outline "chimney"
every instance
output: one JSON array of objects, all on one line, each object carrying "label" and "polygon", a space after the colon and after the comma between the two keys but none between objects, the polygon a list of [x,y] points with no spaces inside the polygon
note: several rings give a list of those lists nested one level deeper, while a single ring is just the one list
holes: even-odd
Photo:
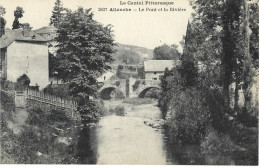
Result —
[{"label": "chimney", "polygon": [[29,37],[30,35],[31,28],[29,24],[30,23],[24,23],[23,25],[22,23],[23,33],[24,38],[25,37]]}]

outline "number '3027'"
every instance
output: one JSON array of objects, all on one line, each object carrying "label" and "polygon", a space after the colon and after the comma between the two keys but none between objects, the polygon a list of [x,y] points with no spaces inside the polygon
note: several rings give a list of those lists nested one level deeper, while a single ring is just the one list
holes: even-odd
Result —
[{"label": "number '3027'", "polygon": [[107,8],[98,8],[98,11],[107,11]]}]

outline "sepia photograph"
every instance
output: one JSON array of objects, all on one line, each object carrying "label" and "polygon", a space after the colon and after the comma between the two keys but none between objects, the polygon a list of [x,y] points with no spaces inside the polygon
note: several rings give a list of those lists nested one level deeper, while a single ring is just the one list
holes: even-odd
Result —
[{"label": "sepia photograph", "polygon": [[108,0],[0,0],[0,164],[4,166],[17,165],[153,165],[191,165],[258,166],[259,150],[259,10],[259,0]]}]

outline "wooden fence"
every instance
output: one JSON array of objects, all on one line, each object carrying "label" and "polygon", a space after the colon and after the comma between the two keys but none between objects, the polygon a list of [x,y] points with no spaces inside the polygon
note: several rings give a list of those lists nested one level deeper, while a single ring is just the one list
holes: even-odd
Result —
[{"label": "wooden fence", "polygon": [[55,96],[41,92],[36,91],[28,89],[29,90],[23,91],[16,91],[15,94],[15,106],[24,108],[26,105],[26,101],[27,99],[37,101],[41,103],[46,104],[52,105],[56,107],[73,110],[76,110],[78,105],[77,102],[60,98],[60,97]]}]

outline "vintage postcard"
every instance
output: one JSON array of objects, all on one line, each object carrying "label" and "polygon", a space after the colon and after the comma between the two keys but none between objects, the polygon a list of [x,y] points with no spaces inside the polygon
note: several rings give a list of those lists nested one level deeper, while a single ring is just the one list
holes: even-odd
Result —
[{"label": "vintage postcard", "polygon": [[258,165],[258,132],[259,108],[258,104],[259,40],[259,0],[102,0],[0,0],[0,113],[1,117],[0,134],[0,164],[70,164],[133,165]]}]

